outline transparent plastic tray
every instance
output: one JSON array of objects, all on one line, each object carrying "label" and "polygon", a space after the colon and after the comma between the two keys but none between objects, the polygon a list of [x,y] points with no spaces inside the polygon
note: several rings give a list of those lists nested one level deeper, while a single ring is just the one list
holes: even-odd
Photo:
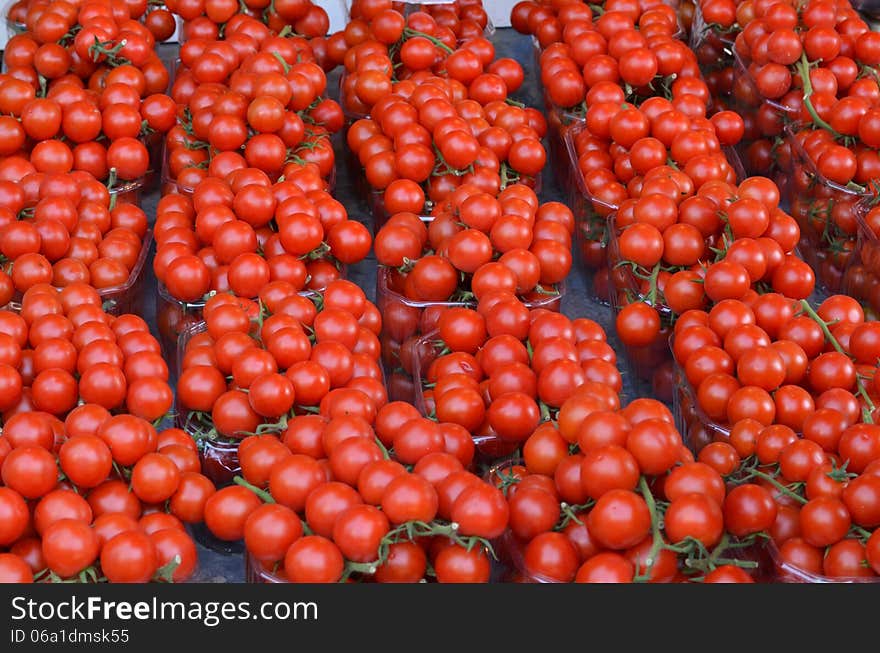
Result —
[{"label": "transparent plastic tray", "polygon": [[[159,340],[163,351],[170,364],[177,362],[172,358],[178,355],[180,339],[185,332],[203,322],[203,311],[207,301],[184,302],[173,297],[163,283],[157,281],[157,291],[155,296],[156,306],[156,317],[159,328]],[[320,291],[304,290],[298,293],[305,296],[311,296]],[[342,266],[342,278],[346,278],[347,272],[347,266]],[[169,365],[174,370],[175,365]]]},{"label": "transparent plastic tray", "polygon": [[843,286],[843,277],[849,263],[849,253],[855,248],[859,229],[845,229],[846,224],[857,225],[857,216],[860,206],[871,198],[871,193],[849,188],[828,180],[819,173],[815,164],[801,146],[795,135],[795,129],[789,125],[786,129],[786,139],[790,147],[792,163],[789,190],[790,213],[798,222],[801,232],[800,254],[815,272],[817,280],[828,292],[835,293],[840,292]]},{"label": "transparent plastic tray", "polygon": [[179,344],[185,333],[192,329],[204,324],[202,313],[205,305],[205,301],[191,302],[185,302],[178,300],[171,296],[164,284],[157,280],[157,291],[155,296],[156,306],[155,310],[157,323],[159,328],[159,340],[165,357],[169,364],[169,368],[177,379],[179,362],[178,357]]},{"label": "transparent plastic tray", "polygon": [[27,0],[9,0],[3,5],[2,12],[6,24],[7,36],[7,40],[26,31],[26,25],[22,22],[10,18],[10,13],[15,6],[27,6]]},{"label": "transparent plastic tray", "polygon": [[704,66],[711,68],[731,63],[733,59],[733,44],[735,37],[735,31],[727,33],[719,30],[717,26],[706,23],[703,14],[700,0],[696,0],[693,19],[688,40],[689,47],[697,56],[702,71]]},{"label": "transparent plastic tray", "polygon": [[[648,384],[652,387],[664,385],[654,381],[670,373],[673,362],[671,352],[668,346],[668,338],[676,317],[672,310],[664,304],[656,302],[652,304],[659,314],[663,327],[657,339],[647,346],[633,346],[623,345],[626,360],[636,379],[641,385]],[[635,301],[644,301],[638,280],[630,267],[619,265],[620,259],[614,214],[608,222],[608,267],[610,271],[610,299],[615,318],[624,306]],[[670,395],[656,398],[669,402],[674,399]],[[640,393],[648,393],[649,389],[645,387],[640,389]]]},{"label": "transparent plastic tray", "polygon": [[[182,429],[197,442],[202,473],[206,476],[218,487],[232,485],[234,477],[241,472],[238,454],[240,440],[206,437],[204,427],[189,416],[187,409],[177,401],[176,406],[176,419],[177,427]],[[177,345],[175,360],[168,366],[175,371],[175,383],[182,371],[182,365],[188,344],[193,337],[207,330],[206,322],[202,321],[191,325],[181,332]]]},{"label": "transparent plastic tray", "polygon": [[[143,314],[143,302],[145,291],[144,285],[145,279],[144,268],[149,257],[153,242],[152,232],[148,230],[143,239],[141,249],[126,281],[119,285],[96,289],[102,303],[102,308],[106,313],[116,316],[124,314]],[[16,301],[20,300],[20,294],[16,293]]]},{"label": "transparent plastic tray", "polygon": [[833,577],[812,573],[782,560],[778,546],[771,539],[767,547],[774,569],[776,582],[785,583],[802,583],[825,584],[835,583],[850,584],[875,583],[880,582],[880,576],[852,577]]},{"label": "transparent plastic tray", "polygon": [[[423,416],[433,417],[434,410],[425,396],[425,390],[426,376],[430,363],[433,359],[433,346],[435,341],[439,340],[439,334],[436,330],[421,337],[416,343],[413,350],[413,384],[413,394],[409,400],[419,411]],[[471,438],[476,448],[476,457],[477,463],[492,463],[503,457],[511,455],[522,443],[506,441],[495,435],[479,435],[471,433]],[[430,359],[424,356],[425,352],[432,352]]]},{"label": "transparent plastic tray", "polygon": [[867,223],[866,216],[872,207],[870,202],[860,202],[857,208],[858,232],[855,247],[850,255],[843,280],[842,292],[859,300],[864,307],[867,315],[870,319],[878,319],[880,315],[880,239]]},{"label": "transparent plastic tray", "polygon": [[[475,307],[475,302],[436,302],[411,300],[392,288],[392,270],[381,266],[377,270],[376,304],[383,317],[380,339],[382,346],[382,361],[389,389],[389,400],[411,401],[414,395],[413,351],[419,338],[434,331],[441,309],[453,307]],[[523,302],[529,308],[542,308],[556,312],[560,311],[567,288],[564,281],[556,287],[558,292]]]},{"label": "transparent plastic tray", "polygon": [[245,582],[249,583],[272,584],[288,583],[289,581],[281,576],[278,572],[274,572],[263,563],[251,556],[246,550],[244,555],[245,575]]},{"label": "transparent plastic tray", "polygon": [[428,302],[411,300],[391,288],[391,270],[380,266],[377,271],[376,304],[383,318],[380,336],[383,366],[389,382],[389,400],[411,401],[414,394],[412,356],[413,347],[422,335],[433,331],[441,309],[451,307],[472,307],[473,303],[463,302]]},{"label": "transparent plastic tray", "polygon": [[150,255],[153,243],[153,237],[152,232],[148,230],[143,240],[141,250],[135,263],[130,271],[129,278],[122,285],[99,289],[98,293],[102,300],[102,306],[105,312],[115,315],[128,314],[143,314],[143,305],[145,276],[144,271],[146,262]]},{"label": "transparent plastic tray", "polygon": [[674,374],[673,409],[676,426],[681,434],[686,445],[696,456],[707,445],[713,442],[729,442],[730,426],[720,424],[710,419],[700,408],[693,389],[680,366],[676,364]]},{"label": "transparent plastic tray", "polygon": [[563,130],[562,137],[567,163],[566,170],[560,177],[568,195],[568,205],[571,209],[575,218],[575,239],[579,265],[594,299],[605,304],[611,303],[608,285],[609,271],[607,261],[607,247],[609,239],[608,226],[608,217],[616,211],[618,207],[593,196],[587,188],[578,162],[580,157],[577,151],[576,139],[586,128],[585,122],[579,121],[571,124]]},{"label": "transparent plastic tray", "polygon": [[[557,583],[558,581],[528,571],[525,563],[523,545],[509,529],[493,542],[493,547],[498,557],[498,563],[500,567],[500,574],[502,582],[542,583]],[[512,467],[524,464],[521,458],[514,456],[498,462],[487,469],[483,477],[485,481],[491,484],[495,482],[496,477],[503,474]]]}]

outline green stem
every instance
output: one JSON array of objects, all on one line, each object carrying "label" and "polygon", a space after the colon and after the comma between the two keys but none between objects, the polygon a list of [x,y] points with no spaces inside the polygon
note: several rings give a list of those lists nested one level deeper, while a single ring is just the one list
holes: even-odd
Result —
[{"label": "green stem", "polygon": [[832,128],[830,124],[820,117],[814,107],[810,99],[813,93],[813,89],[810,77],[810,65],[805,52],[802,53],[800,61],[796,64],[796,68],[801,76],[803,85],[803,102],[809,113],[814,123],[821,128],[830,132],[837,138],[842,136]]},{"label": "green stem", "polygon": [[388,449],[381,441],[377,436],[374,440],[380,449],[385,460],[389,460],[391,457],[389,453]]},{"label": "green stem", "polygon": [[768,482],[783,494],[796,500],[801,504],[805,504],[809,501],[779,482],[772,476],[756,469],[750,471],[745,480],[748,478],[754,477],[762,479]]},{"label": "green stem", "polygon": [[647,298],[648,303],[652,306],[656,306],[658,291],[657,282],[660,270],[660,263],[657,263],[652,270],[649,279],[649,292]]},{"label": "green stem", "polygon": [[111,195],[109,208],[111,211],[115,208],[116,202],[116,195],[112,192],[116,183],[118,179],[117,169],[115,167],[111,167],[109,171],[108,178],[106,186]]},{"label": "green stem", "polygon": [[257,487],[250,483],[240,476],[235,476],[233,480],[234,483],[249,490],[259,497],[264,503],[276,503],[276,502],[270,493]]},{"label": "green stem", "polygon": [[[806,299],[800,301],[803,310],[809,317],[819,325],[827,341],[831,343],[833,347],[837,352],[848,356],[848,354],[830,330],[828,324],[819,316]],[[868,414],[862,415],[867,423],[874,423],[870,413],[874,410],[875,406],[867,391],[863,382],[860,376],[856,374],[856,380],[857,392],[864,400],[868,408]]]},{"label": "green stem", "polygon": [[454,50],[435,37],[432,36],[420,31],[409,28],[405,28],[403,32],[403,38],[405,39],[417,37],[421,37],[428,40],[447,54],[451,54]]},{"label": "green stem", "polygon": [[271,54],[282,64],[285,75],[288,73],[291,67],[283,58],[277,51]]},{"label": "green stem", "polygon": [[639,489],[647,505],[651,516],[652,546],[646,561],[646,567],[644,571],[638,568],[633,582],[649,582],[652,569],[657,556],[665,544],[660,528],[660,520],[655,499],[644,476],[641,476],[639,480]]}]

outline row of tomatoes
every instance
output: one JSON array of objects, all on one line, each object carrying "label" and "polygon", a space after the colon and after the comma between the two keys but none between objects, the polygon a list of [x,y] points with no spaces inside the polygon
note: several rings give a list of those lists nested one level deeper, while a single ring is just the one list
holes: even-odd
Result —
[{"label": "row of tomatoes", "polygon": [[[185,105],[196,88],[184,69],[173,88],[168,67],[158,58],[156,44],[174,33],[173,14],[135,2],[34,2],[15,4],[8,19],[21,22],[21,33],[11,39],[4,53],[5,70],[0,81],[4,117],[2,126],[3,304],[2,436],[0,442],[2,579],[9,581],[147,582],[188,580],[197,568],[197,546],[184,525],[195,525],[224,510],[223,501],[211,502],[216,482],[202,474],[202,455],[192,434],[167,426],[174,405],[167,355],[140,316],[115,314],[138,301],[131,280],[139,278],[152,239],[147,217],[137,206],[139,190],[159,175],[163,139],[175,144],[184,128],[191,130],[192,113]],[[307,97],[309,129],[295,112],[282,117],[312,154],[292,153],[298,170],[265,167],[274,178],[285,172],[290,182],[277,189],[282,200],[296,195],[303,203],[290,212],[317,219],[319,206],[327,230],[346,220],[343,207],[329,204],[323,177],[333,164],[326,133],[317,123],[334,121],[333,103],[317,106]],[[191,254],[199,250],[193,207],[216,202],[218,187],[209,185],[184,205],[169,199],[154,227],[165,267],[172,259],[189,272],[170,275],[173,289],[187,298],[209,268],[199,265],[193,278]],[[238,213],[249,216],[253,243],[230,230],[224,242],[244,253],[257,251],[256,231],[274,219],[275,196],[266,214],[267,173],[252,168],[233,185],[215,178],[230,213],[204,217],[214,231]],[[272,262],[298,291],[309,281],[324,286],[340,275],[291,257]],[[270,77],[249,125],[262,132],[274,132],[278,80]],[[263,269],[246,260],[232,269],[232,283],[242,295],[256,297]],[[326,238],[364,255],[369,248],[369,235],[343,227]],[[239,43],[253,36],[240,55],[257,54],[267,27],[256,21],[242,25]],[[228,124],[247,113],[248,99],[236,96],[215,131]],[[281,39],[272,47],[296,62],[298,41]],[[222,92],[208,56],[211,105]],[[242,155],[240,166],[221,157],[222,176],[246,166]],[[294,22],[317,12],[282,7]],[[224,266],[241,252],[219,248]],[[271,73],[264,60],[255,62],[255,76]],[[192,45],[188,56],[204,57],[205,46]],[[231,189],[250,188],[235,204]],[[267,234],[261,234],[259,246],[271,249]],[[224,269],[220,290],[229,289]],[[282,78],[282,87],[302,80]]]},{"label": "row of tomatoes", "polygon": [[[569,210],[553,203],[541,206],[527,185],[458,180],[432,196],[430,227],[421,220],[426,194],[412,210],[393,211],[385,236],[385,294],[406,322],[396,322],[399,364],[414,373],[413,358],[425,356],[427,392],[417,392],[429,418],[408,404],[388,401],[378,361],[384,353],[386,317],[352,284],[328,275],[323,293],[305,292],[299,257],[315,250],[293,251],[273,268],[248,243],[304,246],[298,237],[267,229],[260,243],[257,231],[268,223],[344,225],[320,181],[277,182],[270,172],[211,148],[212,171],[181,196],[163,200],[162,244],[169,253],[156,272],[211,257],[227,269],[212,277],[235,292],[214,294],[203,303],[204,324],[182,348],[179,411],[189,429],[208,441],[231,437],[240,478],[221,490],[197,471],[193,445],[174,429],[155,435],[136,417],[96,415],[84,431],[102,464],[94,478],[117,489],[127,477],[138,500],[149,506],[165,502],[181,522],[204,522],[219,540],[244,540],[255,574],[265,580],[341,580],[353,576],[378,580],[489,580],[493,548],[529,577],[548,580],[667,580],[678,578],[677,568],[699,569],[705,580],[745,580],[741,570],[760,566],[760,560],[725,553],[753,545],[759,534],[788,527],[782,545],[795,538],[792,510],[780,511],[780,498],[796,494],[771,458],[753,463],[732,444],[706,447],[698,463],[688,454],[666,408],[656,402],[636,401],[620,408],[620,373],[597,325],[531,306],[526,295],[561,281],[575,221]],[[112,580],[186,577],[190,552],[176,534],[161,536],[178,544],[142,546],[144,562],[122,573],[113,563],[120,550],[142,545],[160,531],[180,532],[177,522],[164,516],[136,523],[144,508],[119,501],[111,511],[130,518],[101,539],[93,506],[52,495],[48,471],[58,425],[48,437],[10,441],[8,489],[46,504],[43,513],[65,515],[32,521],[45,563],[57,577],[78,575],[100,559],[100,573]],[[869,564],[876,556],[865,528],[874,525],[865,503],[873,482],[844,477],[839,491],[802,501],[800,539],[815,549],[840,542],[866,543]],[[101,392],[50,367],[49,383],[36,383],[44,405],[65,406],[71,390],[112,405],[104,410],[148,411],[126,381],[124,400],[116,373],[100,384]],[[767,276],[749,256],[719,268],[703,299],[745,315],[759,299],[749,286]],[[472,473],[475,434],[521,443],[528,473],[498,470],[489,485]],[[760,240],[778,214],[778,192],[760,180],[742,192],[754,211],[768,213],[762,232],[729,240]],[[455,86],[431,83],[447,96],[424,98],[454,107],[460,120],[450,133],[482,130],[476,105],[457,106]],[[21,315],[26,324],[53,310],[56,290],[31,288]],[[833,540],[808,528],[809,520],[841,515],[840,505],[851,514],[844,534]],[[873,457],[873,430],[848,435],[842,456],[852,457],[857,442],[865,474]],[[491,120],[509,134],[529,122],[529,114],[493,107]],[[666,175],[677,189],[721,182],[715,171]],[[791,297],[805,296],[796,259],[783,259],[792,271],[778,276]],[[29,540],[5,562],[36,561],[28,519],[14,538]],[[255,238],[214,240],[225,224],[247,223]],[[404,84],[388,104],[405,118],[416,90]],[[854,308],[839,301],[816,326],[852,316]],[[735,354],[764,341],[750,330],[730,348]],[[406,324],[437,333],[423,351]],[[370,1],[358,8],[364,21],[392,7]],[[666,214],[645,202],[638,211],[665,227]],[[850,411],[846,398],[835,393],[828,410]],[[807,453],[807,466],[820,460],[798,444],[785,460]],[[119,344],[124,369],[129,351],[155,344]],[[859,386],[823,388],[818,379],[813,391],[852,390]],[[151,378],[162,380],[162,371],[151,356]],[[630,211],[646,196],[644,186],[641,181]],[[25,463],[44,473],[20,478]],[[837,557],[854,554],[852,543],[839,546]],[[54,547],[66,543],[74,549],[65,559]],[[718,311],[722,331],[735,318]],[[92,480],[76,477],[70,486],[86,488]],[[784,297],[769,308],[784,316]],[[103,451],[97,439],[112,452],[110,471]],[[211,87],[212,103],[227,91]],[[837,477],[842,459],[828,461]],[[441,306],[449,299],[462,299],[462,306]],[[128,421],[117,432],[111,425],[122,417]],[[220,214],[197,216],[219,204]],[[488,119],[492,98],[480,109]],[[16,369],[25,384],[27,367]]]},{"label": "row of tomatoes", "polygon": [[176,428],[158,432],[155,426],[171,408],[173,400],[168,371],[159,344],[142,318],[128,313],[114,317],[104,312],[98,291],[84,283],[72,283],[59,291],[45,283],[26,290],[19,309],[0,312],[2,323],[2,393],[3,433],[0,439],[0,523],[0,541],[6,552],[0,554],[0,574],[6,582],[54,581],[73,578],[83,581],[146,582],[152,579],[185,580],[196,568],[196,545],[184,528],[183,521],[200,521],[202,508],[192,493],[214,487],[199,471],[199,460],[194,441]]},{"label": "row of tomatoes", "polygon": [[[802,579],[872,576],[877,563],[872,468],[875,444],[873,375],[875,359],[859,365],[874,329],[854,299],[837,295],[816,310],[804,300],[813,292],[815,273],[794,253],[802,234],[826,236],[831,220],[855,233],[855,202],[842,186],[849,166],[838,161],[833,129],[795,132],[777,161],[795,161],[792,189],[761,177],[710,177],[702,160],[686,168],[693,154],[675,146],[676,121],[687,126],[689,107],[674,107],[675,96],[650,98],[628,112],[631,88],[623,83],[620,69],[609,78],[590,79],[593,67],[583,68],[586,103],[580,111],[551,106],[573,158],[574,178],[588,201],[578,206],[579,229],[596,240],[606,239],[618,332],[633,363],[671,395],[671,384],[680,384],[674,400],[691,447],[704,463],[715,457],[726,461],[717,468],[729,487],[758,480],[777,504],[762,528],[772,536],[775,564]],[[552,81],[570,60],[587,56],[575,45],[577,33],[600,33],[595,42],[620,64],[623,34],[601,34],[609,8],[598,18],[581,9],[522,2],[513,13],[520,31],[533,34],[541,48],[542,79],[549,93],[560,90]],[[700,112],[690,116],[690,130],[711,114],[716,140],[705,152],[754,138],[757,113],[741,111],[745,124],[727,109],[740,109],[725,93],[748,97],[713,68],[719,63],[703,51],[699,62],[710,80]],[[829,6],[816,3],[791,14],[813,24],[798,32],[808,56],[815,58],[816,34],[829,38],[828,26],[848,35],[851,56],[858,38],[865,77],[852,89],[852,98],[872,88],[866,47],[874,37],[846,4],[828,18]],[[846,249],[809,260],[824,283],[845,267]],[[535,444],[535,451],[559,456],[543,473],[551,473],[565,454],[563,439],[548,429]],[[627,581],[640,572],[637,558],[633,552],[602,561],[605,574],[613,567]],[[540,576],[541,551],[560,561],[560,539],[548,537],[532,551],[532,576]],[[717,41],[735,43],[742,58],[737,26],[710,18]],[[784,16],[783,3],[745,4],[736,13]],[[513,538],[514,555],[522,572],[529,535]],[[627,13],[632,27],[647,8],[622,3],[611,11]],[[718,192],[721,203],[696,212],[701,194]],[[574,578],[577,558],[570,558],[564,574],[548,574],[554,580]],[[546,520],[567,528],[572,522],[563,511]],[[685,175],[663,169],[670,158],[684,167]],[[755,169],[757,149],[748,143],[748,167]],[[701,3],[710,15],[725,3]],[[677,182],[668,191],[653,176]],[[656,163],[645,157],[656,142]],[[790,195],[792,216],[781,210]],[[754,85],[754,69],[741,78]],[[833,184],[822,187],[823,169]],[[854,351],[848,339],[858,328]],[[855,156],[867,161],[857,146]]]}]

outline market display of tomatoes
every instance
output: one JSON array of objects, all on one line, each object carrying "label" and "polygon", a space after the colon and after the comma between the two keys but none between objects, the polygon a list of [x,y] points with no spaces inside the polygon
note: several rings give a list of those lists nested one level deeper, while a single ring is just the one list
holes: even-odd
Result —
[{"label": "market display of tomatoes", "polygon": [[511,184],[495,196],[470,183],[456,189],[448,199],[435,205],[430,216],[420,216],[409,211],[395,212],[376,234],[375,251],[380,266],[376,301],[383,316],[382,334],[383,354],[394,398],[411,397],[412,349],[416,340],[434,329],[443,309],[453,306],[472,307],[485,298],[503,293],[505,300],[523,299],[525,306],[515,302],[521,312],[538,308],[559,311],[564,290],[562,284],[571,267],[571,244],[574,221],[570,210],[558,201],[540,204],[533,190],[522,184]]},{"label": "market display of tomatoes", "polygon": [[415,345],[414,375],[422,389],[417,391],[415,403],[425,414],[460,425],[474,435],[480,454],[496,459],[504,452],[513,452],[541,423],[549,422],[571,394],[589,389],[598,396],[620,393],[623,381],[616,366],[616,355],[600,325],[586,317],[572,321],[568,317],[542,308],[529,310],[512,296],[499,293],[481,301],[476,308],[452,307],[444,309],[438,317],[437,331],[422,338]]},{"label": "market display of tomatoes", "polygon": [[334,164],[334,153],[328,137],[342,127],[343,113],[336,102],[325,98],[326,77],[307,40],[301,37],[281,37],[255,19],[242,15],[238,21],[229,25],[224,40],[192,39],[180,47],[180,63],[169,94],[178,107],[178,120],[166,137],[165,183],[177,187],[170,189],[189,194],[204,177],[224,179],[234,171],[244,169],[260,172],[274,182],[281,176],[293,178],[304,169],[330,179]]},{"label": "market display of tomatoes", "polygon": [[[381,317],[357,285],[340,279],[331,283],[322,294],[299,294],[287,281],[268,282],[261,291],[259,303],[224,293],[213,295],[205,305],[203,328],[197,333],[190,333],[180,361],[177,395],[180,425],[212,449],[218,440],[239,440],[250,433],[262,433],[272,429],[282,432],[297,421],[295,415],[313,411],[325,416],[337,413],[372,421],[377,409],[387,402],[379,360],[378,331]],[[218,483],[232,480],[211,474]]]},{"label": "market display of tomatoes", "polygon": [[[701,0],[697,2],[524,0],[513,6],[509,22],[535,58],[531,65],[496,51],[495,29],[481,0],[418,3],[354,0],[344,28],[331,34],[328,12],[310,0],[175,0],[164,5],[126,0],[19,0],[9,6],[0,89],[0,582],[184,582],[198,577],[201,546],[239,559],[247,582],[585,582],[872,582],[880,573],[880,293],[878,181],[880,38],[846,0]],[[568,276],[584,273],[595,312],[571,310]],[[366,211],[334,195],[339,174],[355,184]],[[373,253],[375,293],[348,279]],[[543,107],[528,106],[520,93],[527,81],[541,84]],[[140,314],[151,293],[156,300],[157,334]],[[159,46],[177,33],[173,66]],[[151,191],[161,195],[153,216],[140,203]],[[564,203],[550,197],[545,184],[568,195]],[[146,289],[147,265],[157,284]]]},{"label": "market display of tomatoes", "polygon": [[560,409],[558,428],[540,427],[523,445],[524,460],[495,467],[490,474],[494,483],[505,490],[510,512],[509,529],[502,540],[503,556],[511,561],[513,580],[521,582],[582,582],[593,583],[642,582],[753,582],[766,572],[759,545],[777,521],[777,508],[771,492],[757,483],[732,482],[722,460],[695,460],[676,429],[670,409],[654,399],[638,399],[622,407],[617,397],[600,401],[590,392],[578,391]]},{"label": "market display of tomatoes", "polygon": [[50,285],[60,289],[73,285],[93,286],[112,312],[119,313],[121,308],[133,308],[125,302],[135,284],[140,280],[151,238],[146,214],[134,202],[137,196],[109,189],[86,172],[40,172],[31,170],[20,177],[0,180],[0,203],[4,222],[0,230],[0,251],[5,261],[0,276],[3,289],[0,301],[3,305],[36,287]]},{"label": "market display of tomatoes", "polygon": [[15,5],[11,12],[19,15],[27,30],[10,38],[3,53],[3,144],[4,168],[18,179],[26,165],[38,172],[58,174],[80,169],[113,187],[117,180],[142,182],[146,174],[156,169],[161,135],[173,125],[175,107],[166,95],[170,72],[155,51],[155,42],[170,36],[155,17],[149,24],[140,21],[146,10],[145,3],[53,3],[35,2]]}]

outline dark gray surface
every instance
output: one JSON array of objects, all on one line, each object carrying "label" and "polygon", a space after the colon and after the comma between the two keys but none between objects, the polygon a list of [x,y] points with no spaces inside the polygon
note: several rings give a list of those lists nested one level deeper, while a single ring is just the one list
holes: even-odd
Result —
[{"label": "dark gray surface", "polygon": [[[624,378],[624,395],[628,397],[638,396],[622,359],[622,349],[614,331],[612,310],[591,300],[588,296],[585,280],[576,265],[567,279],[567,293],[563,301],[563,312],[570,317],[589,317],[602,325],[608,335],[609,342],[621,358],[619,365]],[[544,109],[530,39],[508,28],[496,30],[493,38],[497,57],[511,57],[523,64],[526,74],[523,86],[515,96],[527,105]],[[244,565],[240,555],[222,555],[199,545],[199,569],[194,582],[244,582]],[[342,150],[345,146],[343,134],[335,136],[335,147],[337,155],[337,170],[335,195],[346,207],[351,218],[359,220],[372,229],[366,198],[359,196],[349,170],[342,163]],[[349,267],[349,278],[363,288],[370,300],[375,299],[376,261],[371,251],[370,256],[359,264]],[[566,198],[548,165],[542,178],[541,201],[557,200],[565,202]],[[155,303],[156,283],[151,266],[148,266],[146,287],[149,294],[145,302],[145,318],[157,334]],[[152,221],[155,217],[158,191],[154,191],[143,199],[142,206]],[[336,71],[331,77],[328,87],[334,97],[338,88]]]}]

